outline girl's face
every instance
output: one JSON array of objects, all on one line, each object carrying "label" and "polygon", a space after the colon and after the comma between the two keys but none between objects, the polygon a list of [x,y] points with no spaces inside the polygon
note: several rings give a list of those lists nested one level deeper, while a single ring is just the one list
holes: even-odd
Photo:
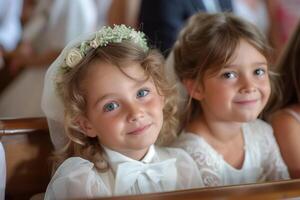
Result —
[{"label": "girl's face", "polygon": [[156,140],[162,127],[163,121],[163,111],[164,101],[163,97],[159,95],[153,82],[151,79],[145,81],[145,75],[143,70],[140,65],[136,63],[132,63],[123,69],[127,76],[116,67],[110,64],[102,62],[94,62],[90,70],[87,75],[87,80],[85,83],[87,106],[87,118],[81,119],[80,124],[82,128],[89,137],[98,137],[101,144],[111,149],[119,152],[132,158],[139,159],[147,152],[149,146],[153,144]]},{"label": "girl's face", "polygon": [[270,95],[270,85],[268,73],[268,67],[266,58],[250,44],[244,40],[241,40],[234,53],[231,60],[226,67],[222,69],[217,73],[212,75],[208,74],[204,74],[204,87],[199,88],[199,96],[198,96],[205,115],[214,119],[225,121],[247,122],[256,119],[266,104]]}]

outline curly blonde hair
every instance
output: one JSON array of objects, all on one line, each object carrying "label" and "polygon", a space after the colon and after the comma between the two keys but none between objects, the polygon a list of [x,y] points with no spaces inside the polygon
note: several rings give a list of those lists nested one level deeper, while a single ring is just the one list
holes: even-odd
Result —
[{"label": "curly blonde hair", "polygon": [[[211,73],[212,74],[222,69],[230,60],[236,48],[239,44],[241,39],[244,39],[263,55],[264,55],[270,64],[271,58],[271,50],[264,35],[252,24],[244,20],[229,13],[221,13],[211,14],[199,12],[191,17],[180,33],[178,38],[174,46],[174,62],[175,72],[181,81],[189,79],[195,80],[197,84],[203,84],[203,80],[205,73]],[[200,103],[190,97],[188,101],[187,101],[185,106],[186,110],[181,117],[182,122],[181,127],[182,128],[191,120],[195,118],[202,111]]]},{"label": "curly blonde hair", "polygon": [[147,74],[147,78],[151,78],[153,80],[159,94],[164,97],[164,101],[163,116],[164,120],[163,125],[156,143],[160,145],[164,145],[170,143],[176,136],[176,130],[178,122],[177,115],[177,97],[175,87],[167,81],[164,75],[164,58],[157,50],[148,50],[146,51],[139,46],[129,41],[123,41],[120,43],[110,43],[106,46],[90,50],[80,63],[79,63],[68,72],[63,74],[57,88],[65,108],[65,131],[69,139],[68,144],[56,154],[55,169],[62,161],[71,156],[79,156],[89,160],[94,163],[97,169],[105,172],[109,167],[98,139],[89,137],[82,133],[79,126],[76,122],[77,116],[86,116],[87,105],[85,89],[82,83],[87,79],[87,75],[92,62],[99,60],[116,66],[124,73],[121,68],[127,65],[126,64],[134,62],[139,64]]}]

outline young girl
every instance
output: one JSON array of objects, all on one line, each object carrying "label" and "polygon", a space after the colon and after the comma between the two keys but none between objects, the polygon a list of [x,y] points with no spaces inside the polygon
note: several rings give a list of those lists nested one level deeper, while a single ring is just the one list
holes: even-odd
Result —
[{"label": "young girl", "polygon": [[254,26],[243,20],[226,13],[212,14],[199,13],[193,16],[181,32],[179,38],[174,47],[175,71],[187,90],[189,98],[183,120],[183,131],[174,145],[184,148],[195,160],[200,171],[203,182],[206,186],[214,186],[260,182],[268,180],[289,179],[286,167],[281,157],[270,126],[257,118],[267,102],[270,94],[269,65],[269,52],[264,38]]},{"label": "young girl", "polygon": [[157,52],[148,48],[143,34],[125,26],[106,27],[86,38],[81,39],[68,45],[48,71],[45,82],[45,92],[45,96],[58,95],[61,99],[52,98],[48,101],[44,99],[43,106],[48,117],[52,118],[53,109],[56,109],[57,102],[62,101],[65,114],[65,131],[69,138],[68,142],[61,155],[61,161],[65,160],[57,170],[48,186],[45,199],[88,198],[116,195],[136,194],[198,187],[202,185],[197,167],[191,157],[182,150],[173,148],[161,148],[153,145],[159,136],[160,143],[167,142],[174,135],[176,124],[174,100],[174,90],[167,83],[162,72],[163,68],[163,57]]},{"label": "young girl", "polygon": [[300,128],[300,62],[299,58],[300,52],[300,23],[299,23],[284,52],[278,64],[276,69],[279,74],[281,79],[280,83],[280,87],[282,92],[282,96],[277,96],[271,104],[269,112],[273,113],[270,118],[272,126],[273,126],[275,135],[281,151],[283,158],[287,165],[289,169],[290,174],[292,178],[300,178],[300,157],[299,159],[300,149],[298,143],[300,136],[299,132]]}]

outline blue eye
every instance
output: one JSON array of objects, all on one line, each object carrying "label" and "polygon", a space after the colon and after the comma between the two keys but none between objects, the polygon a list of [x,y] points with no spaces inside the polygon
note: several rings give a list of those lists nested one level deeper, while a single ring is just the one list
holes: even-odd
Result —
[{"label": "blue eye", "polygon": [[226,72],[222,74],[222,78],[223,77],[226,79],[232,79],[236,77],[237,76],[236,73],[232,72]]},{"label": "blue eye", "polygon": [[109,103],[104,105],[104,109],[103,107],[104,112],[109,112],[114,110],[119,107],[119,104],[115,102],[111,102]]},{"label": "blue eye", "polygon": [[264,69],[259,68],[258,70],[257,68],[254,72],[255,75],[260,76],[264,75],[266,72]]},{"label": "blue eye", "polygon": [[147,89],[141,89],[137,92],[137,96],[138,98],[147,96],[148,95],[150,91]]}]

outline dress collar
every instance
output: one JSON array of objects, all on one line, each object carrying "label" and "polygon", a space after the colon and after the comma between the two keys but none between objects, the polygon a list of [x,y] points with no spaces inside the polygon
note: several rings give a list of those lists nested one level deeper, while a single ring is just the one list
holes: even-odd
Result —
[{"label": "dress collar", "polygon": [[154,146],[155,145],[151,145],[148,150],[148,151],[141,161],[139,161],[126,156],[116,151],[110,149],[104,146],[103,147],[108,159],[108,161],[113,170],[116,171],[117,166],[122,163],[125,162],[138,162],[147,163],[151,163],[156,153]]}]

